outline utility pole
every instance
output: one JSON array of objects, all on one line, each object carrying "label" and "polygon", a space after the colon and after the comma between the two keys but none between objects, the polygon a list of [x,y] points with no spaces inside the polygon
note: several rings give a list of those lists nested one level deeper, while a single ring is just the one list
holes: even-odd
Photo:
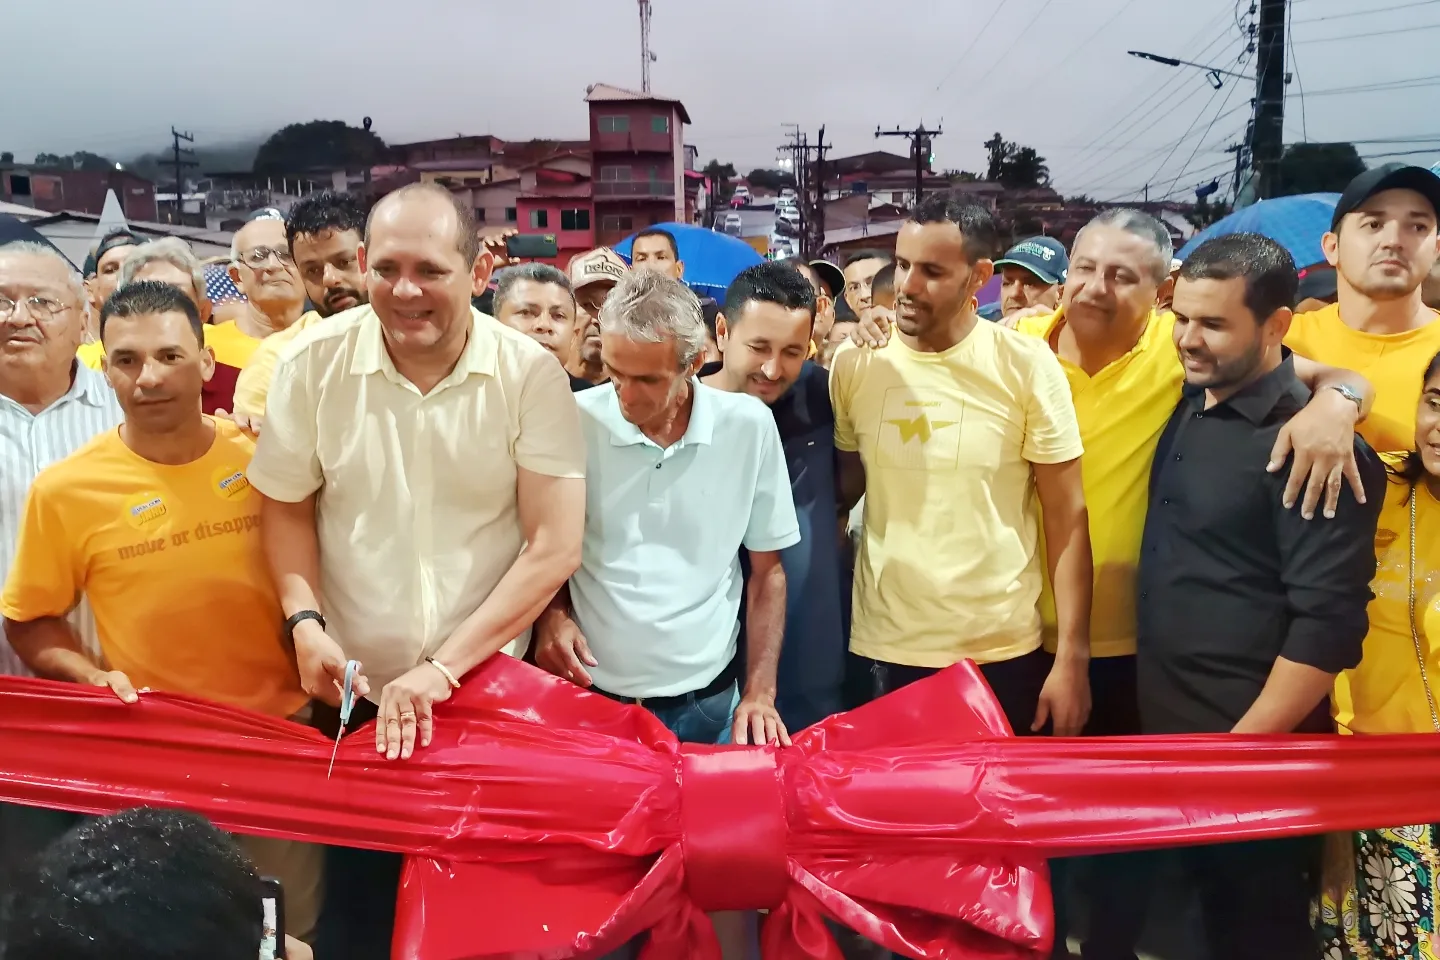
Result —
[{"label": "utility pole", "polygon": [[650,48],[651,7],[650,0],[638,0],[641,29],[642,89],[643,93],[650,93],[650,63],[656,59]]},{"label": "utility pole", "polygon": [[815,145],[810,143],[807,134],[800,131],[798,125],[789,125],[796,127],[789,135],[791,141],[776,148],[783,154],[790,153],[789,164],[796,181],[797,205],[800,219],[799,230],[799,242],[801,255],[806,258],[818,257],[824,242],[825,222],[825,155],[834,145],[825,143],[825,127],[821,125]]},{"label": "utility pole", "polygon": [[878,126],[875,134],[876,138],[901,136],[908,138],[911,143],[912,155],[915,161],[915,197],[914,206],[918,206],[923,196],[924,173],[928,164],[933,138],[944,133],[940,128],[928,129],[922,124],[913,130],[897,129],[890,131],[882,131]]},{"label": "utility pole", "polygon": [[1287,0],[1259,0],[1259,15],[1257,45],[1256,93],[1253,138],[1251,142],[1251,151],[1259,198],[1264,199],[1274,195],[1279,164],[1283,151],[1286,69],[1285,59]]},{"label": "utility pole", "polygon": [[182,149],[180,145],[182,141],[190,143],[195,142],[192,133],[177,131],[172,125],[173,153],[173,163],[175,178],[175,224],[182,225],[184,221],[183,197],[184,193],[184,168],[198,166],[197,162],[189,158],[194,156],[194,150]]}]

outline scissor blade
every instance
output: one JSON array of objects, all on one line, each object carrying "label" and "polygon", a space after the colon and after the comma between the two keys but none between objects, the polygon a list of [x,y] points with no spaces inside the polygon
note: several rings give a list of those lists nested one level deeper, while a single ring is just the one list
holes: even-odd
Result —
[{"label": "scissor blade", "polygon": [[331,777],[341,737],[343,734],[343,729],[337,736],[333,747],[329,765],[327,769],[327,780]]}]

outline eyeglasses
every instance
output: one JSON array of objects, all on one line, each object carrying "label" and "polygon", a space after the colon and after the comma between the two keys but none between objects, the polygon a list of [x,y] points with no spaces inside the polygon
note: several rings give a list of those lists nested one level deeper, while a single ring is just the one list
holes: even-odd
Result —
[{"label": "eyeglasses", "polygon": [[272,256],[283,266],[293,265],[294,261],[290,252],[286,249],[261,246],[239,253],[240,261],[255,269],[262,268]]},{"label": "eyeglasses", "polygon": [[51,320],[66,310],[69,305],[53,299],[36,295],[17,301],[0,295],[0,319],[9,319],[21,304],[25,306],[28,313],[34,320],[41,321]]}]

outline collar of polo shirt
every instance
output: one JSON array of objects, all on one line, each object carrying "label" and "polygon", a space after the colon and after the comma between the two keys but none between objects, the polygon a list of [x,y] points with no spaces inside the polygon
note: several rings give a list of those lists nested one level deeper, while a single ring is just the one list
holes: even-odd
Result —
[{"label": "collar of polo shirt", "polygon": [[[465,348],[451,374],[442,381],[440,386],[457,383],[474,374],[495,376],[497,372],[497,321],[472,307],[471,311],[472,327]],[[408,382],[397,370],[384,345],[383,334],[378,316],[370,308],[362,321],[358,332],[349,372],[355,375],[383,374],[389,380],[399,383]]]},{"label": "collar of polo shirt", "polygon": [[68,395],[73,395],[88,405],[94,407],[103,407],[113,393],[104,375],[87,367],[77,361],[74,367],[74,379]]},{"label": "collar of polo shirt", "polygon": [[[1299,381],[1294,371],[1293,353],[1286,347],[1282,347],[1282,362],[1274,369],[1211,408],[1230,408],[1258,428],[1264,425],[1265,420],[1280,400],[1294,390]],[[1205,400],[1205,388],[1186,384],[1182,390],[1187,400],[1203,409]]]},{"label": "collar of polo shirt", "polygon": [[[714,424],[713,398],[707,394],[712,390],[692,378],[691,385],[694,395],[689,423],[684,434],[672,449],[676,449],[692,444],[710,444],[713,438]],[[605,406],[602,417],[609,428],[611,446],[627,446],[645,444],[656,446],[637,426],[625,419],[619,405],[618,395],[613,397]]]}]

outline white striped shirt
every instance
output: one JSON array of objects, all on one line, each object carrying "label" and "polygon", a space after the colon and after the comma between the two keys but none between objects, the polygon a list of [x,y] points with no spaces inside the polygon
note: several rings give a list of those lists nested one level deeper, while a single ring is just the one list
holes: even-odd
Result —
[{"label": "white striped shirt", "polygon": [[[115,395],[102,375],[76,362],[73,385],[64,396],[36,415],[10,398],[0,394],[0,580],[7,576],[15,555],[27,493],[36,475],[45,467],[70,455],[98,434],[117,427],[124,417]],[[88,652],[98,658],[99,650],[94,621],[87,604],[82,601],[70,615]],[[30,675],[27,670],[5,640],[0,621],[0,675]]]}]

